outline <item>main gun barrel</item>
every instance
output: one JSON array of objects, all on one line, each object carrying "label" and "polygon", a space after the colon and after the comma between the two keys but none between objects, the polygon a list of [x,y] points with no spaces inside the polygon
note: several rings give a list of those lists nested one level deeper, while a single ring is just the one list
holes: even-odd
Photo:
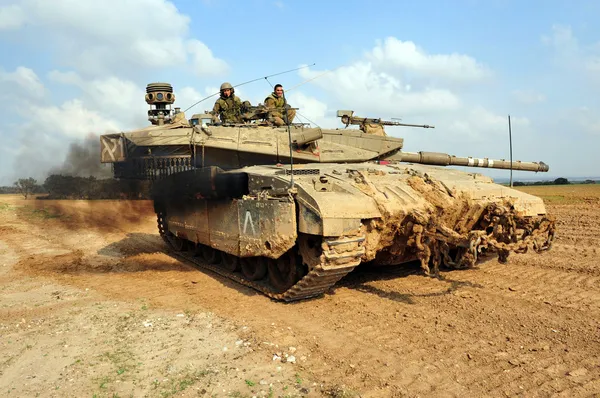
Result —
[{"label": "main gun barrel", "polygon": [[543,162],[530,162],[498,160],[486,158],[458,157],[444,153],[432,152],[399,152],[385,159],[389,160],[432,165],[448,166],[451,165],[471,167],[478,167],[498,169],[507,169],[538,172],[545,172],[549,171],[549,166]]}]

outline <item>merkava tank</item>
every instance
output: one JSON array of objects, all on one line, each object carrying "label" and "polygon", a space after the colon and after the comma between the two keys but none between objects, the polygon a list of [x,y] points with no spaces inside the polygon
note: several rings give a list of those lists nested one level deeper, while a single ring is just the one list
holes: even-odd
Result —
[{"label": "merkava tank", "polygon": [[245,108],[244,123],[226,124],[216,123],[211,113],[193,115],[188,121],[179,108],[171,109],[175,96],[170,84],[153,82],[147,86],[148,118],[152,125],[138,130],[101,136],[101,162],[112,163],[114,177],[153,180],[152,193],[160,234],[173,251],[199,266],[251,287],[274,299],[292,301],[321,295],[361,263],[389,266],[419,260],[425,275],[437,275],[439,267],[466,268],[496,257],[505,263],[510,253],[523,253],[532,248],[538,253],[550,249],[556,226],[540,198],[494,183],[490,177],[444,167],[452,165],[547,172],[549,167],[542,162],[526,162],[455,156],[433,152],[403,153],[403,139],[385,135],[384,125],[428,127],[354,116],[352,111],[337,111],[345,127],[341,129],[324,129],[299,123],[276,127],[269,123],[268,110],[262,106]]}]

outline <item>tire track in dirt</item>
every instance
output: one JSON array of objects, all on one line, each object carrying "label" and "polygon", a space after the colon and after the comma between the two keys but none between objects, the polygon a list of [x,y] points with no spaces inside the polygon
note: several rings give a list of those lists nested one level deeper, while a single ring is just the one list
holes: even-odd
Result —
[{"label": "tire track in dirt", "polygon": [[[580,387],[584,383],[592,383],[600,377],[600,372],[597,366],[591,362],[587,354],[583,351],[569,357],[568,362],[578,364],[574,366],[556,358],[559,352],[564,349],[558,349],[545,351],[543,356],[529,353],[518,353],[511,359],[495,365],[491,363],[487,366],[478,366],[478,372],[481,372],[478,384],[487,388],[486,393],[492,396],[508,396],[519,395],[524,393],[545,396],[558,393],[564,393]],[[585,372],[584,377],[564,377],[575,371]]]},{"label": "tire track in dirt", "polygon": [[511,258],[507,264],[501,264],[496,261],[491,261],[481,266],[473,273],[469,273],[468,279],[488,286],[492,285],[502,291],[513,291],[523,298],[535,302],[546,302],[553,305],[587,311],[600,312],[600,277],[574,272],[567,272],[563,270],[533,266],[525,259],[514,260]]},{"label": "tire track in dirt", "polygon": [[[447,279],[464,280],[471,283],[464,290],[458,289],[450,295],[426,295],[414,296],[412,302],[417,309],[417,317],[422,315],[420,301],[428,309],[426,319],[435,319],[435,325],[453,324],[441,331],[426,326],[428,321],[421,322],[421,328],[413,331],[422,339],[407,339],[403,330],[396,328],[397,335],[403,335],[403,345],[428,346],[443,354],[442,358],[448,365],[436,369],[442,380],[458,380],[462,381],[444,386],[443,392],[468,387],[468,394],[475,391],[514,394],[524,393],[520,387],[531,393],[539,391],[536,386],[556,376],[548,376],[544,368],[554,364],[562,344],[553,330],[562,324],[548,324],[547,320],[556,318],[556,312],[563,310],[536,300],[524,301],[518,294],[505,289],[506,293],[495,288],[495,284],[482,280],[481,269],[443,273]],[[405,291],[420,290],[416,284],[428,285],[432,279],[414,276],[401,279],[380,280],[373,274],[374,281],[366,282],[360,278],[355,278],[359,288],[363,283],[374,287],[370,290],[379,292],[378,297],[393,297],[393,289],[403,296]],[[588,316],[577,309],[571,316],[578,321],[564,323],[565,333],[594,337],[599,325],[586,325],[584,329],[577,323]],[[363,329],[359,327],[356,333],[370,344],[398,346],[392,337],[386,337],[383,331],[373,332],[371,328]],[[379,366],[381,379],[400,382],[394,369],[406,368],[401,359],[388,368]],[[397,355],[409,362],[423,363],[423,352],[398,350]],[[589,351],[570,348],[574,353],[570,362],[579,363],[589,357]],[[366,303],[363,308],[380,307],[382,313],[390,313],[383,301]],[[352,335],[341,338],[351,347],[362,343],[351,339]],[[548,348],[544,349],[535,346],[541,338],[550,341]],[[517,343],[506,343],[506,334],[520,336]],[[439,359],[425,353],[426,364],[436,363]],[[469,304],[465,305],[456,302],[455,294],[459,297],[465,297]],[[345,284],[351,290],[353,276],[349,275]],[[348,353],[348,360],[361,356],[362,353]],[[582,344],[599,344],[590,338]],[[371,358],[366,360],[370,366],[378,366]],[[573,278],[581,283],[581,275],[575,274]],[[497,387],[490,386],[489,380],[497,381]],[[491,277],[491,282],[508,278]],[[590,372],[591,377],[600,377],[596,368],[596,373]],[[520,349],[521,345],[528,349],[524,354]],[[456,322],[461,319],[466,320],[465,325]],[[489,340],[478,343],[482,336]],[[366,301],[364,297],[356,299],[360,302]],[[570,388],[565,382],[562,388]],[[436,380],[437,386],[444,383]],[[581,344],[578,339],[572,343]],[[392,274],[402,274],[395,270]],[[492,331],[489,326],[496,326]],[[527,374],[534,379],[529,380]],[[517,348],[511,346],[517,344]]]},{"label": "tire track in dirt", "polygon": [[[554,254],[567,253],[585,257],[592,256],[596,256],[600,255],[600,248],[596,246],[583,246],[572,244],[556,244],[552,246],[551,253]],[[598,232],[598,236],[600,236],[600,229]]]}]

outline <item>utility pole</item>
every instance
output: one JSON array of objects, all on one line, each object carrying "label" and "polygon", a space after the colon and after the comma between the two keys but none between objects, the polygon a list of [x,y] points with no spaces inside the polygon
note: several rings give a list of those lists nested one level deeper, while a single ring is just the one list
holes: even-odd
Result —
[{"label": "utility pole", "polygon": [[510,115],[508,115],[509,138],[510,156],[510,186],[512,189],[513,185],[513,171],[512,146],[512,139],[511,124]]}]

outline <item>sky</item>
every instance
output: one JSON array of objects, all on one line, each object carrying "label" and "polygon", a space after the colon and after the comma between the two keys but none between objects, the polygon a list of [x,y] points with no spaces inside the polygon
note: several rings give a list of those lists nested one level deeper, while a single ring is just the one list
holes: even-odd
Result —
[{"label": "sky", "polygon": [[[600,95],[600,3],[596,0],[565,1],[549,0],[358,1],[266,0],[122,0],[116,3],[85,0],[0,0],[0,185],[11,185],[18,178],[31,176],[42,182],[52,168],[62,165],[71,144],[96,139],[97,135],[148,126],[144,87],[151,82],[164,81],[174,85],[176,105],[184,109],[217,91],[223,81],[236,85],[236,95],[255,104],[263,102],[275,83],[283,84],[290,105],[299,108],[298,119],[327,129],[344,127],[336,117],[337,109],[349,109],[364,117],[397,118],[406,123],[435,125],[435,129],[387,127],[388,135],[404,138],[405,151],[434,151],[463,156],[509,159],[508,114],[511,121],[514,160],[542,161],[550,165],[550,173],[514,172],[514,179],[600,176]],[[213,108],[214,96],[189,109],[187,116]],[[471,169],[496,178],[508,177],[508,171]],[[264,77],[297,68],[302,69],[268,78]]]}]

